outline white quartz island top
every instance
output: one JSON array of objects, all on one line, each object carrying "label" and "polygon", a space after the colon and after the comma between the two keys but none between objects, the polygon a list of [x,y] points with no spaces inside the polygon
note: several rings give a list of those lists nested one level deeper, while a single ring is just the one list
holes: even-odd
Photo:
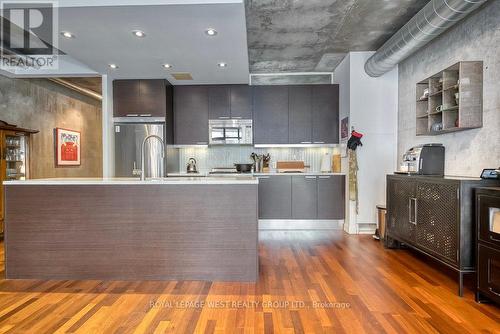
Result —
[{"label": "white quartz island top", "polygon": [[168,177],[195,177],[199,178],[206,177],[214,178],[218,177],[231,178],[231,177],[236,178],[260,177],[265,176],[333,176],[338,175],[343,176],[347,175],[345,173],[323,172],[307,171],[309,172],[289,172],[283,173],[274,172],[252,173],[226,173],[228,174],[219,173],[211,174],[207,172],[192,173],[180,172],[172,173],[168,173]]},{"label": "white quartz island top", "polygon": [[203,185],[246,184],[258,184],[258,179],[252,176],[217,177],[169,177],[158,179],[149,179],[142,181],[137,178],[61,178],[39,179],[8,181],[3,182],[4,186],[15,185]]}]

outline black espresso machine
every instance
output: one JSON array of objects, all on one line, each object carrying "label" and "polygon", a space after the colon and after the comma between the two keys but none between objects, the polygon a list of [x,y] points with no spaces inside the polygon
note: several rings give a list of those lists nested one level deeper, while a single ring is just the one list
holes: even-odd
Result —
[{"label": "black espresso machine", "polygon": [[433,144],[426,144],[413,147],[406,151],[403,155],[403,159],[400,166],[400,170],[395,173],[408,174],[443,176],[444,176],[445,154],[445,147],[441,144],[431,143]]}]

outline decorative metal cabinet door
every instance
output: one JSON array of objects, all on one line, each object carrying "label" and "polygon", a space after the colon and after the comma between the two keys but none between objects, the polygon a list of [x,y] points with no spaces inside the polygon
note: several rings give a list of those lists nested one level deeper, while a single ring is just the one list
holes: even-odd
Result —
[{"label": "decorative metal cabinet door", "polygon": [[404,241],[413,245],[415,241],[416,226],[415,225],[415,208],[416,182],[405,179],[389,179],[388,182],[388,225],[387,227],[390,233]]},{"label": "decorative metal cabinet door", "polygon": [[459,228],[459,184],[451,182],[442,183],[440,182],[424,182],[420,181],[417,186],[417,197],[416,224],[417,230],[416,239],[417,245],[421,248],[443,260],[452,264],[458,264]]}]

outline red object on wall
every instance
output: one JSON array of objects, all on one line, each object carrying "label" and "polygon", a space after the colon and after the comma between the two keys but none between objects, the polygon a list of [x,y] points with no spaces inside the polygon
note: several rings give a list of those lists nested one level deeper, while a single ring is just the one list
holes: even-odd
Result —
[{"label": "red object on wall", "polygon": [[66,142],[61,145],[61,157],[62,161],[78,161],[78,146],[74,145],[76,144],[71,142]]},{"label": "red object on wall", "polygon": [[56,166],[60,167],[73,166],[81,166],[81,133],[78,131],[60,128],[56,128],[55,131],[56,143],[55,147],[56,159]]}]

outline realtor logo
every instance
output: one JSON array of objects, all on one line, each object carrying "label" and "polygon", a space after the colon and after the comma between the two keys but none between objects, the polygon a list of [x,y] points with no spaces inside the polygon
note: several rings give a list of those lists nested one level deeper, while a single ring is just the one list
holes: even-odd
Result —
[{"label": "realtor logo", "polygon": [[11,0],[9,1],[0,1],[0,12],[1,16],[0,35],[1,44],[0,45],[1,57],[0,68],[11,72],[18,73],[23,71],[55,69],[57,68],[58,48],[58,15],[57,11],[58,5],[57,1],[18,0],[16,1]]}]

